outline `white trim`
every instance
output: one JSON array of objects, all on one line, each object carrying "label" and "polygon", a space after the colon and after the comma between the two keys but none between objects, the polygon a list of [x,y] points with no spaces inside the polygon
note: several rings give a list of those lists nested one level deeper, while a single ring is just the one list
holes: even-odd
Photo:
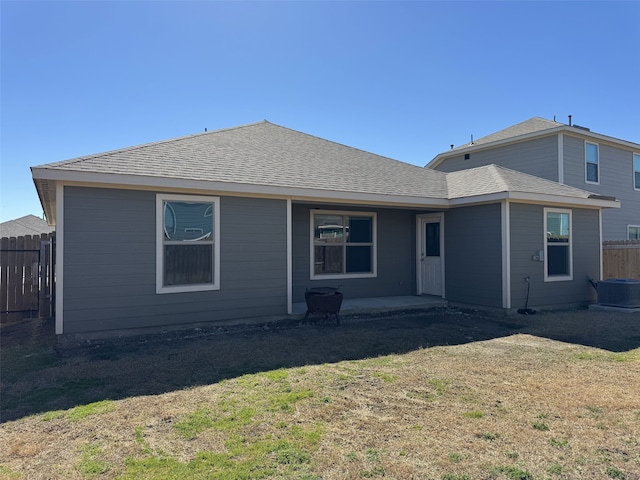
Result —
[{"label": "white trim", "polygon": [[[544,265],[544,282],[569,281],[573,280],[573,233],[572,210],[568,209],[548,208],[543,208],[543,225]],[[569,275],[558,275],[548,276],[548,258],[547,225],[547,213],[557,213],[568,214],[569,222],[569,227],[568,231],[569,235],[568,249],[569,271]],[[556,247],[559,248],[565,245],[560,245]]]},{"label": "white trim", "polygon": [[[632,185],[634,190],[636,191],[640,191],[640,186],[636,188],[635,181],[635,173],[636,175],[635,162],[637,156],[640,163],[640,153],[634,152],[632,152]],[[637,171],[638,172],[640,173],[640,164]]]},{"label": "white trim", "polygon": [[[309,217],[309,222],[310,236],[309,240],[310,246],[310,253],[309,266],[310,280],[356,279],[363,278],[377,278],[377,212],[334,210],[329,210],[311,209]],[[366,216],[372,218],[372,272],[368,273],[323,274],[316,275],[314,265],[314,249],[315,245],[314,214],[321,214],[347,216]],[[342,261],[346,261],[345,257]]]},{"label": "white trim", "polygon": [[631,240],[630,237],[630,228],[639,228],[640,230],[640,225],[627,224],[627,240]]},{"label": "white trim", "polygon": [[[208,196],[182,195],[168,194],[156,194],[156,294],[162,294],[205,291],[220,290],[220,197]],[[213,261],[214,265],[213,274],[213,282],[210,284],[204,284],[173,286],[164,286],[163,272],[164,230],[164,212],[163,205],[165,200],[174,201],[191,202],[212,203],[214,206],[213,231]]]},{"label": "white trim", "polygon": [[502,243],[502,290],[503,300],[502,302],[503,308],[507,309],[511,308],[511,266],[510,262],[511,258],[510,251],[510,205],[508,200],[504,200],[501,204]]},{"label": "white trim", "polygon": [[418,295],[422,295],[423,291],[421,266],[422,248],[425,242],[423,225],[431,220],[437,220],[440,224],[440,249],[441,271],[441,297],[446,299],[445,294],[445,239],[444,232],[445,228],[444,221],[444,212],[433,213],[416,215],[416,291]]},{"label": "white trim", "polygon": [[132,180],[148,177],[131,177],[128,184],[113,182],[124,176],[100,174],[104,181],[94,182],[77,179],[63,182],[68,186],[79,186],[147,191],[175,192],[185,194],[242,196],[240,197],[290,199],[295,202],[324,203],[342,204],[347,203],[365,206],[380,207],[388,206],[412,208],[432,208],[442,210],[453,207],[497,202],[505,199],[518,200],[528,203],[569,206],[579,206],[583,208],[603,207],[610,208],[620,208],[620,201],[608,200],[540,193],[500,192],[451,199],[397,195],[369,194],[298,188],[285,188],[216,182],[162,179],[162,185],[136,183]]},{"label": "white trim", "polygon": [[[585,139],[584,144],[584,176],[586,184],[595,185],[600,185],[601,174],[600,163],[599,144],[598,143],[586,141]],[[595,164],[597,167],[597,181],[592,181],[588,180],[588,171],[587,166],[589,163],[593,164],[593,162],[587,162],[587,145],[594,145],[596,148],[597,161]]]},{"label": "white trim", "polygon": [[292,258],[293,254],[292,247],[292,203],[291,198],[286,199],[287,233],[286,231],[287,239],[287,314],[291,315],[293,311],[292,278],[293,259]]},{"label": "white trim", "polygon": [[327,200],[369,202],[378,205],[387,205],[405,204],[409,206],[434,207],[446,207],[448,202],[445,198],[440,198],[377,193],[365,193],[295,187],[277,186],[201,180],[191,180],[148,176],[82,172],[50,169],[33,169],[33,178],[41,180],[64,180],[66,184],[77,182],[89,186],[110,186],[133,187],[137,190],[143,190],[147,189],[164,191],[174,189],[186,191],[215,192],[227,194],[271,196],[284,199],[288,197],[315,200]]},{"label": "white trim", "polygon": [[56,236],[55,281],[55,334],[64,334],[64,185],[61,181],[56,184]]},{"label": "white trim", "polygon": [[558,183],[564,184],[564,136],[561,131],[558,135]]},{"label": "white trim", "polygon": [[598,208],[602,207],[609,208],[620,208],[620,200],[606,200],[595,198],[580,198],[549,194],[545,194],[514,192],[502,192],[498,193],[453,199],[449,202],[449,206],[454,207],[465,205],[470,205],[488,203],[495,203],[507,199],[515,202],[546,205],[569,206],[584,208]]}]

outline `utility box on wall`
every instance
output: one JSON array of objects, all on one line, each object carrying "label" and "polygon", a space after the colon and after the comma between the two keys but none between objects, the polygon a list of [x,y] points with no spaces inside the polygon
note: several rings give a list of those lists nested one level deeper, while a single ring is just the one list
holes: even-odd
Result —
[{"label": "utility box on wall", "polygon": [[630,279],[610,279],[598,282],[597,286],[598,300],[598,304],[602,305],[629,308],[640,308],[640,280]]}]

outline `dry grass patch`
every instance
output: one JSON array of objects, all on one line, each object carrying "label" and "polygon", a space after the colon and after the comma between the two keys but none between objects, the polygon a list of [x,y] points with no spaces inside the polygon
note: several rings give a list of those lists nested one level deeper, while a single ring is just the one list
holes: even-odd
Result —
[{"label": "dry grass patch", "polygon": [[[167,478],[256,479],[262,478],[339,479],[379,478],[464,480],[469,479],[640,479],[640,350],[618,353],[545,339],[525,333],[458,345],[416,348],[400,353],[285,368],[269,368],[149,395],[131,395],[42,412],[3,423],[0,427],[0,479],[158,479]],[[253,340],[250,333],[228,345],[226,336],[207,340],[206,349],[151,348],[145,360],[138,350],[129,354],[114,352],[114,358],[93,360],[85,371],[81,356],[57,359],[48,374],[68,382],[64,363],[90,389],[92,378],[117,377],[118,366],[135,375],[132,361],[149,362],[170,354],[175,360],[158,368],[187,369],[216,368],[212,352],[249,343],[255,351],[268,348],[261,337]],[[278,332],[264,338],[273,344],[273,355],[296,342],[296,334],[309,335],[308,330]],[[329,339],[334,344],[339,335],[350,335],[346,326]],[[36,370],[35,377],[47,377],[45,370]],[[338,347],[351,348],[352,337]],[[200,355],[201,367],[194,364],[195,353]],[[200,378],[200,371],[190,371],[185,374]]]}]

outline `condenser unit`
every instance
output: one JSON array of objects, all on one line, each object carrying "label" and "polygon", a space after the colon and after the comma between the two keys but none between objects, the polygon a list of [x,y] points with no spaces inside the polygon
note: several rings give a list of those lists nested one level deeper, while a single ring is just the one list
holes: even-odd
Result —
[{"label": "condenser unit", "polygon": [[598,304],[607,306],[611,306],[627,308],[640,308],[640,280],[630,279],[608,279],[597,283],[597,288]]}]

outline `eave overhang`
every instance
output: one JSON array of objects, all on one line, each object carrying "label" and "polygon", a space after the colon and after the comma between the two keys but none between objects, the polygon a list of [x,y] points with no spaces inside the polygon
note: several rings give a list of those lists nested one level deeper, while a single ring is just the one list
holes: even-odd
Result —
[{"label": "eave overhang", "polygon": [[88,186],[96,188],[114,188],[178,192],[205,193],[215,192],[232,196],[242,196],[289,199],[300,202],[344,203],[402,208],[431,209],[445,210],[451,208],[509,200],[515,202],[570,206],[585,208],[620,208],[620,202],[614,199],[593,195],[587,198],[508,191],[457,198],[447,198],[340,191],[336,190],[289,187],[157,177],[83,172],[33,167],[32,172],[34,182],[49,225],[56,225],[56,185],[61,184],[69,186]]}]

